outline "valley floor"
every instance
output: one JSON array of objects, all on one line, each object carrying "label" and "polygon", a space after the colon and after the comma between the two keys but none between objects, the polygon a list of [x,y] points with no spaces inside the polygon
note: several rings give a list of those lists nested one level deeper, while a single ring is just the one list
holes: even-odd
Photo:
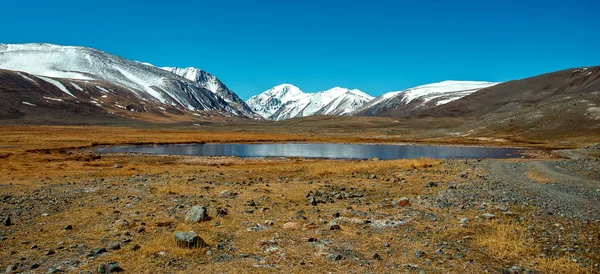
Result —
[{"label": "valley floor", "polygon": [[[114,154],[97,155],[89,148],[104,144],[214,142],[423,142],[425,135],[416,130],[395,135],[380,130],[355,132],[343,129],[330,131],[292,130],[255,131],[251,124],[244,127],[187,129],[178,128],[9,126],[0,126],[0,265],[8,272],[40,273],[53,272],[96,273],[110,262],[116,262],[126,273],[233,273],[294,272],[459,273],[524,273],[528,270],[543,273],[599,273],[600,267],[600,145],[553,152],[546,148],[562,148],[556,143],[511,141],[490,138],[464,139],[430,139],[431,143],[535,147],[527,159],[491,160],[442,160],[428,159],[383,161],[377,160],[270,159]],[[176,231],[195,231],[209,246],[192,249],[178,247],[174,237]],[[194,206],[205,206],[208,211],[208,219],[199,223],[185,222],[186,212]]]}]

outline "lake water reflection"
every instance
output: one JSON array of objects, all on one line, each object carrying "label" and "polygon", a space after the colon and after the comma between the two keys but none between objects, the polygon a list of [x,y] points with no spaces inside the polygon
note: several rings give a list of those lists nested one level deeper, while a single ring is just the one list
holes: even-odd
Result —
[{"label": "lake water reflection", "polygon": [[362,159],[377,158],[381,159],[426,158],[518,158],[522,149],[510,148],[469,147],[461,146],[434,146],[412,145],[388,145],[366,144],[311,144],[279,143],[277,144],[188,144],[166,145],[120,146],[100,148],[96,150],[101,153],[136,153],[181,155],[214,156],[261,157],[294,157],[317,158],[356,159]]}]

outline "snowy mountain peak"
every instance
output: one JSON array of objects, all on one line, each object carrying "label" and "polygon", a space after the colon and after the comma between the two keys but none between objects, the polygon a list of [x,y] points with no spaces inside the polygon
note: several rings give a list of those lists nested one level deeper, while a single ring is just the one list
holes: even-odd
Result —
[{"label": "snowy mountain peak", "polygon": [[303,94],[303,92],[297,87],[293,85],[289,84],[282,84],[277,86],[276,86],[266,91],[265,94],[274,97],[280,98],[280,99],[284,98],[288,96],[294,96]]},{"label": "snowy mountain peak", "polygon": [[302,117],[319,114],[326,115],[344,115],[351,112],[374,98],[359,90],[337,87],[327,90],[314,93],[304,93],[296,86],[289,84],[282,84],[274,87],[264,92],[249,99],[247,103],[255,112],[270,120],[283,120],[298,117]]}]

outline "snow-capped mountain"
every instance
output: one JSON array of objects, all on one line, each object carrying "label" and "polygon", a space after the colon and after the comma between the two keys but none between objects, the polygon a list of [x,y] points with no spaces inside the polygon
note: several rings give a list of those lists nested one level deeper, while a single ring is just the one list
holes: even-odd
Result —
[{"label": "snow-capped mountain", "polygon": [[386,93],[376,98],[354,111],[351,115],[378,116],[407,116],[419,111],[430,108],[446,104],[464,97],[484,88],[491,87],[500,83],[473,81],[444,81],[442,82],[419,86],[405,90]]},{"label": "snow-capped mountain", "polygon": [[151,102],[190,111],[216,111],[227,112],[240,116],[247,116],[243,111],[239,111],[237,107],[205,87],[204,83],[199,83],[185,78],[176,74],[153,66],[149,64],[129,60],[91,48],[72,46],[63,46],[48,44],[0,44],[0,69],[25,72],[34,75],[51,83],[55,82],[65,94],[78,100],[89,100],[89,98],[81,98],[73,96],[73,92],[81,94],[78,84],[98,82],[96,89],[103,90],[110,93],[106,85],[113,85],[121,87],[130,92],[129,97],[134,98],[141,102]]},{"label": "snow-capped mountain", "polygon": [[241,113],[250,118],[257,119],[262,119],[262,117],[253,112],[247,104],[240,98],[215,76],[207,72],[197,68],[190,67],[186,68],[168,67],[161,67],[165,70],[176,74],[196,83],[200,86],[211,91],[223,99]]},{"label": "snow-capped mountain", "polygon": [[247,102],[251,109],[265,118],[271,120],[282,120],[319,114],[324,115],[346,115],[373,99],[373,97],[359,90],[336,87],[329,90],[313,93],[304,93],[298,87],[288,84],[283,84],[272,88],[258,95],[251,97]]}]

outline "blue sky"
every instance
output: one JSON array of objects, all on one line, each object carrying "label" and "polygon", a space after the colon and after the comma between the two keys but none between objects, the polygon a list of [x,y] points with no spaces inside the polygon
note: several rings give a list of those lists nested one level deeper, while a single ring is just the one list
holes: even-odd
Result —
[{"label": "blue sky", "polygon": [[282,83],[293,83],[308,93],[338,86],[360,89],[375,96],[387,92],[444,80],[469,80],[506,81],[572,67],[600,65],[600,0],[555,1],[551,0],[449,0],[445,1],[361,0],[242,0],[182,1],[130,0],[78,1],[2,0],[0,21],[0,43],[45,42],[66,45],[83,45],[103,50],[130,59],[147,62],[160,66],[198,67],[214,74],[244,99]]}]

